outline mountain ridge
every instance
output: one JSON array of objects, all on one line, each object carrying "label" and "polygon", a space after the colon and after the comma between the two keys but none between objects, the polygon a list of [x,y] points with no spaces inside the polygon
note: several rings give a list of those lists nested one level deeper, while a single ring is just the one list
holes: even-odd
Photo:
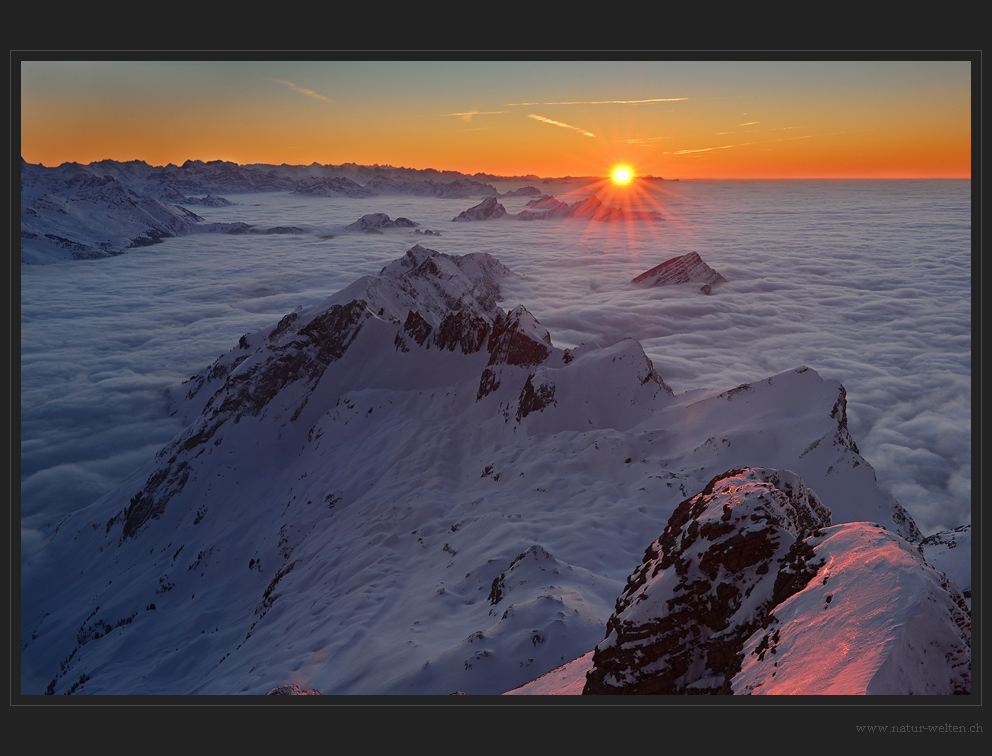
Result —
[{"label": "mountain ridge", "polygon": [[[287,192],[315,197],[347,197],[359,200],[395,194],[444,198],[495,197],[498,190],[472,176],[456,172],[347,164],[298,166],[243,165],[221,160],[187,160],[181,165],[152,166],[142,161],[101,160],[89,164],[65,163],[53,168],[27,163],[22,156],[20,166],[21,216],[21,263],[38,264],[85,259],[97,259],[126,253],[130,249],[196,231],[242,233],[249,229],[245,224],[203,226],[202,219],[185,206],[224,206],[234,204],[221,195],[232,193]],[[251,229],[250,233],[280,233],[280,229]]]},{"label": "mountain ridge", "polygon": [[22,672],[50,693],[264,693],[289,682],[328,693],[500,694],[589,651],[602,639],[607,618],[644,543],[644,533],[660,531],[678,504],[720,472],[750,464],[792,470],[832,509],[835,522],[874,520],[910,538],[918,536],[911,518],[878,485],[847,430],[844,387],[802,367],[731,389],[673,393],[634,339],[561,350],[522,303],[504,310],[500,283],[515,274],[489,254],[448,255],[419,246],[315,305],[289,313],[273,325],[246,335],[174,397],[185,427],[154,459],[128,477],[120,488],[60,522],[22,574]]}]

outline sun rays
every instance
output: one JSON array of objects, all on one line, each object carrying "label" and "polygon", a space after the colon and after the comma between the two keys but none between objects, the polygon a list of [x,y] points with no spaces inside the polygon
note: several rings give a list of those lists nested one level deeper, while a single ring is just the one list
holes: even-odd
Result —
[{"label": "sun rays", "polygon": [[622,165],[618,165],[613,168],[611,174],[611,179],[613,183],[619,186],[624,186],[629,184],[633,178],[633,172],[628,166]]}]

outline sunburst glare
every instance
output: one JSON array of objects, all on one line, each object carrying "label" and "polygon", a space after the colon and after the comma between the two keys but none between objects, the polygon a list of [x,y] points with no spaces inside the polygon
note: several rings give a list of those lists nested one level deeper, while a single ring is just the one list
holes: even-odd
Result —
[{"label": "sunburst glare", "polygon": [[630,183],[633,177],[632,170],[627,166],[620,165],[615,167],[612,171],[611,176],[613,183],[619,185],[626,185]]}]

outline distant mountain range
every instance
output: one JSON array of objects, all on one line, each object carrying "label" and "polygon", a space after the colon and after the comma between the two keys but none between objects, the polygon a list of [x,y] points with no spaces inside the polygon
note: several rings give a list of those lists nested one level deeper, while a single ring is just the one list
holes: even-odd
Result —
[{"label": "distant mountain range", "polygon": [[[180,166],[155,167],[141,161],[100,161],[88,164],[66,163],[54,168],[29,164],[21,158],[21,262],[38,264],[77,259],[92,259],[122,254],[129,249],[190,232],[203,219],[187,208],[232,204],[222,195],[258,192],[291,192],[313,196],[365,198],[396,194],[450,199],[495,198],[499,192],[487,180],[553,181],[534,177],[497,177],[485,174],[470,176],[456,172],[348,164],[296,166],[282,165],[240,165],[226,161],[187,161]],[[540,195],[538,188],[525,185],[511,194]],[[591,184],[595,179],[565,178],[562,182],[584,181]]]},{"label": "distant mountain range", "polygon": [[541,179],[535,176],[499,177],[481,173],[470,176],[455,172],[347,164],[298,166],[278,165],[240,165],[226,161],[187,161],[180,166],[155,167],[141,161],[101,161],[88,164],[67,163],[52,168],[28,163],[21,158],[21,263],[36,264],[114,256],[133,248],[199,230],[215,233],[281,233],[236,223],[202,228],[202,218],[187,208],[232,205],[223,195],[259,192],[288,192],[317,197],[373,198],[390,194],[451,199],[485,198],[482,203],[461,213],[455,221],[492,219],[508,215],[497,198],[508,196],[536,196],[524,210],[510,217],[526,221],[571,218],[600,221],[661,220],[655,212],[635,212],[606,207],[594,196],[569,205],[528,184],[501,195],[488,181],[531,181],[545,185],[594,184],[596,178]]}]

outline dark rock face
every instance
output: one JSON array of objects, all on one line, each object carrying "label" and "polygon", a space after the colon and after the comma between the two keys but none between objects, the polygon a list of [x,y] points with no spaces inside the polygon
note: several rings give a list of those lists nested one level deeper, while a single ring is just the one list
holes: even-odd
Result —
[{"label": "dark rock face", "polygon": [[643,563],[631,576],[607,625],[607,637],[596,649],[583,694],[675,694],[730,693],[730,681],[739,669],[746,639],[768,623],[772,608],[804,587],[816,572],[811,549],[801,539],[830,525],[830,513],[794,473],[752,468],[729,471],[713,479],[700,494],[684,501],[673,514],[663,535],[647,549]]},{"label": "dark rock face", "polygon": [[496,319],[488,344],[490,356],[489,365],[502,364],[524,366],[533,366],[545,360],[551,353],[551,341],[545,330],[540,340],[525,331],[523,326],[529,323],[536,325],[536,320],[522,305]]},{"label": "dark rock face", "polygon": [[[258,416],[283,388],[301,381],[311,390],[330,363],[341,358],[362,327],[364,320],[370,316],[363,301],[357,300],[345,305],[335,305],[297,329],[295,337],[286,343],[268,346],[269,358],[231,375],[249,356],[244,355],[226,371],[218,370],[217,377],[224,376],[224,385],[208,401],[198,422],[181,434],[161,456],[169,456],[168,462],[151,476],[123,513],[122,542],[136,534],[145,523],[161,516],[168,501],[182,489],[191,474],[188,455],[197,456],[199,448],[211,440],[227,421],[237,422],[244,416]],[[297,318],[291,314],[282,320],[272,332],[290,329]],[[293,418],[303,409],[300,405]]]},{"label": "dark rock face", "polygon": [[[492,393],[501,385],[501,367],[505,365],[523,367],[537,366],[551,355],[552,347],[549,334],[542,328],[528,311],[521,305],[508,313],[502,314],[494,321],[487,346],[490,356],[487,367],[483,371],[477,396],[479,400]],[[526,396],[526,387],[522,396]],[[523,416],[530,413],[528,409]],[[553,387],[550,394],[553,398]],[[528,400],[528,405],[534,404]]]},{"label": "dark rock face", "polygon": [[266,695],[322,695],[318,690],[310,688],[302,688],[294,683],[276,687],[267,692]]},{"label": "dark rock face", "polygon": [[251,369],[242,371],[228,381],[228,390],[218,409],[222,413],[232,413],[236,416],[258,415],[283,387],[303,379],[312,387],[328,365],[343,355],[362,327],[362,322],[368,315],[364,302],[357,300],[345,305],[335,305],[297,330],[298,339],[272,349],[273,357]]},{"label": "dark rock face", "polygon": [[427,322],[419,312],[411,310],[403,326],[403,330],[414,339],[419,346],[422,346],[433,330],[431,325]]},{"label": "dark rock face", "polygon": [[533,412],[540,411],[549,406],[557,404],[555,397],[555,387],[553,383],[541,382],[535,387],[533,382],[534,374],[529,375],[519,398],[516,418],[518,422]]},{"label": "dark rock face", "polygon": [[[507,569],[494,578],[487,600],[492,607],[497,607],[515,589],[529,582],[542,579],[541,573],[554,572],[560,567],[560,563],[545,549],[541,545],[533,544],[514,558]],[[495,608],[488,611],[492,617],[500,613],[500,609]]]},{"label": "dark rock face", "polygon": [[435,335],[435,344],[440,348],[453,352],[457,346],[465,354],[474,354],[480,350],[490,332],[490,323],[483,318],[463,311],[448,314],[441,323]]},{"label": "dark rock face", "polygon": [[157,470],[147,480],[144,488],[133,497],[123,513],[123,520],[121,542],[133,536],[148,520],[160,517],[170,499],[183,488],[190,474],[189,466],[184,460]]},{"label": "dark rock face", "polygon": [[641,286],[654,286],[680,284],[693,282],[703,284],[702,292],[706,294],[712,293],[712,286],[718,283],[725,282],[726,279],[703,262],[697,252],[691,252],[685,255],[673,258],[641,274],[631,281],[635,284]]}]

